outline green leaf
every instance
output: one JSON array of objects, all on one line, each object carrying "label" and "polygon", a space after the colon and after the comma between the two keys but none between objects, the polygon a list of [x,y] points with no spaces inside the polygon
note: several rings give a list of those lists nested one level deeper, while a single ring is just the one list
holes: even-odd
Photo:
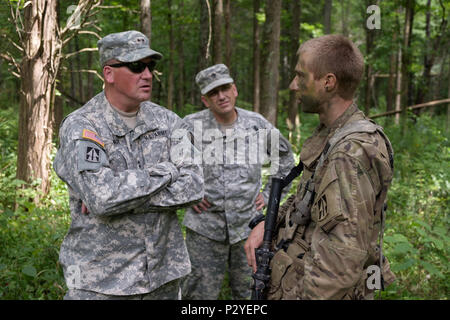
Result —
[{"label": "green leaf", "polygon": [[432,275],[438,276],[440,278],[444,278],[444,275],[432,264],[425,261],[420,261],[420,263],[424,268],[427,271]]},{"label": "green leaf", "polygon": [[396,272],[402,271],[408,269],[417,263],[416,259],[411,259],[413,258],[409,259],[403,263],[401,264],[396,264],[392,265],[392,269],[395,273]]},{"label": "green leaf", "polygon": [[400,242],[394,246],[393,251],[394,249],[394,254],[403,254],[416,251],[415,250],[409,242]]},{"label": "green leaf", "polygon": [[22,268],[22,273],[24,273],[24,274],[34,278],[35,276],[36,278],[37,271],[34,267],[30,265],[27,265]]}]

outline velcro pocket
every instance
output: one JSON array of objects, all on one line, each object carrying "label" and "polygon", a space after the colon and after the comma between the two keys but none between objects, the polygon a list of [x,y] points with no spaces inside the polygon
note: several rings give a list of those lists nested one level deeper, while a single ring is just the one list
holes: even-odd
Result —
[{"label": "velcro pocket", "polygon": [[281,285],[281,281],[286,273],[287,269],[291,266],[293,262],[292,258],[288,256],[284,250],[278,250],[270,262],[272,272],[271,273],[270,283],[269,288],[269,293],[270,299],[277,300],[281,299],[282,295]]},{"label": "velcro pocket", "polygon": [[332,166],[327,170],[325,171],[325,175],[320,179],[320,183],[316,189],[316,193],[313,204],[311,208],[311,220],[317,223],[326,218],[330,213],[329,208],[340,208],[340,194],[338,184],[338,177],[334,166]]},{"label": "velcro pocket", "polygon": [[342,213],[342,205],[341,192],[335,167],[331,166],[327,171],[319,187],[311,213],[311,217],[323,231],[328,234],[335,226],[341,222],[346,220]]}]

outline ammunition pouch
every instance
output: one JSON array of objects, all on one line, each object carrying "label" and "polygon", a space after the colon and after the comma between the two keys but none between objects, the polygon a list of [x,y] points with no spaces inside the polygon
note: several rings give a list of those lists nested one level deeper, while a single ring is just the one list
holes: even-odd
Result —
[{"label": "ammunition pouch", "polygon": [[301,299],[301,296],[303,289],[301,280],[304,275],[304,262],[301,258],[306,252],[308,247],[306,243],[297,243],[297,241],[292,241],[289,246],[287,252],[282,249],[277,251],[271,262],[271,267],[272,271],[268,294],[268,299],[273,300],[294,300]]}]

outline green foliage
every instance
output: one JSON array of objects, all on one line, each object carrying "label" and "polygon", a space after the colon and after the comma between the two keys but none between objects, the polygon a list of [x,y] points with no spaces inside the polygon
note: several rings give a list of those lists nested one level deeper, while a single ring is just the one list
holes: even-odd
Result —
[{"label": "green foliage", "polygon": [[59,248],[69,223],[67,190],[63,183],[52,173],[52,188],[50,194],[37,205],[33,200],[37,194],[38,180],[27,188],[22,188],[24,182],[16,179],[17,119],[17,112],[12,109],[8,110],[0,110],[0,136],[5,137],[0,140],[0,244],[0,299],[61,299],[65,291],[65,286],[61,268],[58,263]]},{"label": "green foliage", "polygon": [[449,229],[449,211],[450,152],[449,137],[445,133],[445,118],[432,118],[426,114],[408,123],[407,135],[402,135],[400,127],[390,127],[386,130],[393,144],[395,152],[395,175],[393,183],[388,195],[387,227],[385,233],[385,253],[390,260],[392,269],[397,277],[396,282],[385,291],[384,297],[391,299],[448,299],[449,289]]},{"label": "green foliage", "polygon": [[[450,180],[448,132],[444,133],[447,108],[441,107],[435,109],[439,117],[421,116],[406,124],[406,129],[384,123],[395,150],[395,176],[388,196],[389,202],[384,250],[398,279],[382,294],[385,299],[448,299],[449,295],[449,219],[448,215]],[[16,166],[18,107],[20,80],[13,75],[14,67],[1,57],[0,62],[0,293],[0,299],[60,299],[64,293],[65,286],[58,260],[59,247],[70,223],[66,186],[52,173],[51,193],[37,204],[30,200],[36,196],[38,181],[24,189],[24,182],[16,179]],[[359,45],[368,63],[380,74],[388,74],[390,70],[390,54],[396,54],[403,41],[404,7],[396,1],[381,1],[381,30],[377,31],[373,51],[367,53],[365,37],[366,2],[351,1],[333,2],[332,33],[344,32],[344,21],[349,36]],[[177,46],[174,57],[176,83],[185,89],[185,103],[182,110],[177,106],[177,114],[183,116],[203,109],[194,79],[199,67],[199,43],[200,1],[185,1],[182,9],[180,1],[173,1],[172,12],[176,42],[183,43],[183,56]],[[232,1],[231,33],[232,37],[232,58],[230,69],[239,90],[238,107],[251,109],[253,83],[251,79],[252,63],[253,2],[249,0]],[[108,33],[140,28],[138,1],[104,0],[105,7],[95,16],[96,24],[87,29],[92,32],[76,36],[62,49],[65,54],[84,48],[96,46],[95,32],[102,38]],[[426,1],[420,0],[416,4],[412,35],[408,70],[412,73],[414,90],[422,85],[423,60],[424,54],[434,49],[430,41],[441,35],[440,24],[450,10],[450,2],[431,1],[430,37],[425,34]],[[78,69],[100,70],[96,53],[89,59],[90,53],[85,52],[62,61],[59,96],[64,97],[65,114],[80,106],[67,99],[68,92],[80,101],[87,101],[87,73],[71,72]],[[169,60],[169,26],[167,22],[168,9],[166,2],[152,1],[152,47],[165,54],[158,66],[161,82],[154,80],[153,101],[164,105],[167,97],[167,80]],[[323,1],[319,3],[306,1],[301,4],[300,42],[323,34]],[[292,76],[287,58],[290,38],[287,32],[291,25],[291,13],[284,8],[282,20],[281,48],[280,101],[289,101],[287,88]],[[10,53],[19,64],[22,54],[13,44],[19,40],[10,16],[9,6],[2,2],[0,29],[4,41],[0,41],[0,53]],[[448,98],[448,65],[444,48],[448,47],[448,28],[442,36],[442,43],[432,73],[437,75],[433,84],[436,98]],[[301,114],[301,140],[293,146],[298,162],[298,155],[305,140],[318,124],[317,115]],[[379,78],[375,84],[377,109],[370,109],[373,114],[385,111],[387,86],[386,78]],[[290,136],[286,124],[287,111],[280,106],[278,117],[278,126],[285,137]],[[77,2],[60,1],[60,22],[63,27],[69,16],[69,7]],[[103,89],[101,79],[94,77],[92,88],[94,94]],[[262,26],[265,16],[263,2],[257,18]],[[230,298],[229,288],[225,284],[220,298]],[[364,101],[364,86],[360,85],[360,100]],[[184,84],[176,78],[185,71]],[[176,70],[182,60],[185,69]],[[179,216],[181,220],[185,211],[180,209]],[[298,179],[289,191],[294,192]],[[267,182],[267,167],[264,178]],[[10,1],[14,6],[18,1]]]}]

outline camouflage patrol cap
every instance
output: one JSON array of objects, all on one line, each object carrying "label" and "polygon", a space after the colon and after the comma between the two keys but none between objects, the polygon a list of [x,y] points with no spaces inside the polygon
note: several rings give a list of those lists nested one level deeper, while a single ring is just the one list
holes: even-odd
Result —
[{"label": "camouflage patrol cap", "polygon": [[196,83],[199,87],[202,95],[204,95],[208,92],[217,87],[222,85],[235,82],[230,76],[228,68],[223,64],[216,64],[201,71],[197,74],[195,79]]},{"label": "camouflage patrol cap", "polygon": [[162,59],[162,54],[150,48],[148,38],[142,33],[134,30],[109,34],[97,42],[100,58],[100,63],[102,68],[108,60],[116,59],[122,62],[132,62],[140,60],[147,57],[151,57],[154,59]]}]

